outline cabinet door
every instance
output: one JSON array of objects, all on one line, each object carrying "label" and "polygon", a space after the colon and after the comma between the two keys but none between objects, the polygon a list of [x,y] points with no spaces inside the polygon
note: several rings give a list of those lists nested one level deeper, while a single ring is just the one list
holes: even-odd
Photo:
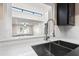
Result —
[{"label": "cabinet door", "polygon": [[68,21],[67,23],[68,16],[67,14],[68,12],[68,4],[66,3],[58,3],[57,6],[57,25],[67,25]]},{"label": "cabinet door", "polygon": [[69,6],[69,25],[75,25],[75,3],[70,3]]}]

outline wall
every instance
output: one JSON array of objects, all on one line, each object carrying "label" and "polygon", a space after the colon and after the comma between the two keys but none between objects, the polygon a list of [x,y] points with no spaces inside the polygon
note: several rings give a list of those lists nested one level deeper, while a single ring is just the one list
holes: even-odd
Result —
[{"label": "wall", "polygon": [[[13,38],[12,35],[12,10],[11,9],[12,5],[8,3],[7,5],[7,3],[1,4],[0,2],[0,41],[13,40],[17,38]],[[41,34],[40,35],[43,33],[44,34],[44,24],[45,23],[41,24],[41,26],[39,26],[41,30]],[[45,15],[43,18],[43,20],[46,20],[44,21],[48,20],[48,15],[47,11],[44,12],[47,12],[43,15]],[[43,9],[47,10],[45,9],[47,8],[50,9],[47,7],[43,8]],[[41,6],[37,7],[39,8],[39,7],[42,8],[42,4]],[[18,36],[17,40],[19,38],[20,39]],[[34,34],[37,35],[37,33]],[[38,36],[40,37],[39,34]],[[38,3],[38,5],[39,5],[39,4]],[[43,6],[44,7],[44,4]],[[43,11],[42,10],[42,12],[43,12]],[[35,27],[35,29],[36,29],[36,28]],[[28,37],[27,36],[27,38],[28,38]],[[29,36],[29,38],[30,38],[30,37]],[[43,25],[43,26],[42,26],[42,25]]]},{"label": "wall", "polygon": [[2,40],[6,40],[11,38],[12,33],[11,29],[12,31],[12,26],[11,23],[12,25],[11,14],[11,7],[10,9],[11,4],[5,4],[7,3],[4,4],[0,3],[0,42]]},{"label": "wall", "polygon": [[[66,39],[68,42],[69,40],[74,41],[75,39],[75,42],[78,42],[79,38],[79,4],[77,2],[75,5],[75,26],[57,26],[56,23],[56,4],[54,4],[52,5],[52,9],[48,11],[50,12],[47,14],[49,14],[48,18],[51,19],[52,17],[54,21],[55,19],[55,38],[59,39],[63,38],[64,41]],[[52,24],[50,24],[50,29],[53,29],[52,26]],[[52,30],[49,31],[51,32]],[[52,11],[51,12],[51,10],[52,10]],[[51,14],[52,13],[54,14]],[[36,34],[37,36],[37,33]]]},{"label": "wall", "polygon": [[[55,20],[55,37],[56,39],[62,39],[63,40],[71,41],[71,42],[78,43],[79,44],[79,3],[77,3],[75,4],[75,26],[57,26],[56,21],[57,21],[57,18],[56,18],[56,4],[52,4],[52,9],[51,9],[52,11],[49,12],[49,19],[53,18],[53,20]],[[53,27],[52,24],[50,23],[50,28],[49,29],[50,30],[50,36],[53,33],[52,29],[53,29]],[[52,14],[51,14],[52,13]],[[51,15],[52,15],[52,16]]]},{"label": "wall", "polygon": [[[65,38],[67,40],[71,39],[72,41],[74,40],[72,40],[73,38],[75,41],[78,41],[79,40],[79,4],[77,4],[75,5],[75,26],[57,26],[57,25],[55,25],[55,36],[56,36],[56,38],[60,39],[60,38],[63,38],[63,41]],[[10,39],[11,36],[12,35],[12,31],[11,30],[12,30],[12,25],[11,24],[12,24],[12,20],[11,20],[11,9],[8,6],[12,6],[10,4],[7,5],[7,4],[5,4],[3,5],[3,4],[0,4],[0,41],[2,41],[2,40],[7,40],[7,39]],[[53,18],[56,21],[56,5],[55,4],[53,4],[53,8],[52,8],[53,11],[49,12],[49,15],[50,13],[53,12],[53,15],[52,16],[49,16],[49,19],[52,18],[52,16],[53,16]],[[37,35],[37,33],[34,34]],[[38,27],[36,26],[35,28]],[[45,16],[44,18],[46,18]],[[52,28],[52,26],[50,26]],[[41,27],[42,25],[40,26]],[[44,27],[43,28],[44,29]],[[45,32],[43,31],[43,32]],[[9,8],[9,9],[8,9]],[[48,16],[47,16],[48,17]],[[44,25],[44,24],[43,24]],[[42,31],[41,32],[42,32]],[[51,32],[51,31],[50,31]],[[41,34],[41,33],[40,34]]]},{"label": "wall", "polygon": [[40,21],[45,21],[45,20],[44,16],[46,12],[49,12],[47,11],[51,8],[49,6],[39,3],[13,3],[12,6],[20,8],[27,10],[34,11],[32,12],[37,12],[42,14],[42,16],[32,15],[34,14],[29,14],[29,13],[27,14],[24,12],[25,13],[21,13],[19,12],[20,13],[12,12],[12,16],[15,17],[17,17],[27,19],[38,20],[38,21],[42,20]]},{"label": "wall", "polygon": [[[17,13],[17,14],[15,12],[12,12],[12,16],[18,18],[17,20],[16,19],[15,20],[13,19],[13,22],[19,22],[19,21],[21,22],[26,22],[31,20],[31,22],[30,23],[32,23],[34,21],[37,22],[38,24],[31,24],[34,25],[34,28],[33,28],[34,32],[33,32],[34,36],[41,36],[44,35],[44,27],[46,22],[47,22],[48,19],[48,11],[52,9],[50,9],[50,6],[44,4],[38,3],[38,4],[37,3],[29,3],[29,4],[28,3],[25,4],[23,3],[23,4],[22,3],[14,3],[14,4],[12,4],[12,6],[19,7],[19,8],[22,8],[27,10],[30,10],[35,12],[39,12],[43,14],[42,17],[38,17],[33,15],[25,14],[19,12],[20,14]],[[16,29],[13,29],[14,30],[14,32],[18,32],[18,30],[17,29],[18,27],[16,27]],[[16,21],[19,20],[19,21]],[[25,20],[27,20],[25,21]],[[18,17],[19,17],[19,18]],[[21,20],[21,21],[20,20]]]},{"label": "wall", "polygon": [[[77,4],[79,3],[75,4],[75,26],[59,26],[55,25],[55,33],[56,31],[55,35],[56,33],[56,38],[65,38],[62,40],[67,39],[65,40],[71,39],[72,41],[76,40],[74,41],[78,41],[79,39],[79,4]],[[72,40],[73,38],[74,40]],[[55,10],[55,12],[56,12],[56,11]],[[55,15],[55,14],[54,13],[54,15]],[[55,19],[56,21],[56,18]]]}]

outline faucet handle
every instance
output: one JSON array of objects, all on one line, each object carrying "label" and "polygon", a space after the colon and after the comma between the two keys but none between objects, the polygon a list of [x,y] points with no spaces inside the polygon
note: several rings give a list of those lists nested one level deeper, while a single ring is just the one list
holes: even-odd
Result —
[{"label": "faucet handle", "polygon": [[51,33],[53,34],[53,37],[55,37],[55,33]]},{"label": "faucet handle", "polygon": [[47,40],[51,37],[47,36],[46,35],[45,40]]}]

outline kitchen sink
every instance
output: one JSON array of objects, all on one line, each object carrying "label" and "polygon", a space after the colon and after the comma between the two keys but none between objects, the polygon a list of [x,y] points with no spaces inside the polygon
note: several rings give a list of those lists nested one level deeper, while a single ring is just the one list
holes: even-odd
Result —
[{"label": "kitchen sink", "polygon": [[56,43],[65,47],[72,49],[74,49],[79,46],[79,45],[72,43],[59,40],[57,41],[53,41]]},{"label": "kitchen sink", "polygon": [[65,56],[70,52],[79,46],[79,45],[72,43],[59,40],[57,41],[55,41],[51,42],[38,45],[32,46],[32,47],[39,57],[40,56]]}]

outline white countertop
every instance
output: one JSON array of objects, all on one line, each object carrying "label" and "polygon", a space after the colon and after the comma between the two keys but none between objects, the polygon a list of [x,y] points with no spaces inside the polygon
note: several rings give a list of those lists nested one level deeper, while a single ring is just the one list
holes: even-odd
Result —
[{"label": "white countertop", "polygon": [[52,39],[52,38],[47,41],[42,38],[39,38],[37,39],[24,40],[17,41],[7,42],[3,42],[1,43],[0,41],[0,56],[37,56],[37,55],[34,50],[33,50],[31,46],[40,44],[47,43],[52,41],[61,40],[73,43],[79,44],[79,40],[75,39],[54,39],[56,38]]},{"label": "white countertop", "polygon": [[21,41],[23,40],[19,41],[16,41],[12,42],[14,41],[10,42],[3,42],[1,43],[0,41],[0,56],[37,56],[37,55],[33,49],[32,46],[35,45],[46,43],[47,43],[54,40],[51,39],[47,41],[43,39],[39,38],[37,39],[33,39],[27,40]]}]

